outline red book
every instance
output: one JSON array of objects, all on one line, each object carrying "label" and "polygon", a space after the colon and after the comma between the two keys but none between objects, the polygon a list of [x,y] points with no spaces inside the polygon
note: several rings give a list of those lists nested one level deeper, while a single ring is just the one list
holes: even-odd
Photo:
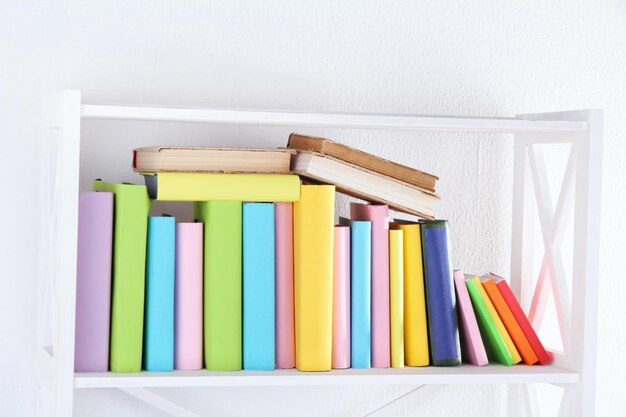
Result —
[{"label": "red book", "polygon": [[544,365],[549,363],[554,359],[551,353],[545,350],[536,333],[522,309],[512,291],[505,280],[503,279],[496,284],[512,313],[539,359],[539,364]]}]

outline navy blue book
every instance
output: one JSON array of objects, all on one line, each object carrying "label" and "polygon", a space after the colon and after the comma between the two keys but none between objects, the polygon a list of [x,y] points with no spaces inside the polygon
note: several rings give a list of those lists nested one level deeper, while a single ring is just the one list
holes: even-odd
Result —
[{"label": "navy blue book", "polygon": [[243,203],[243,368],[247,370],[275,370],[275,256],[274,203]]},{"label": "navy blue book", "polygon": [[161,217],[148,217],[146,263],[146,280],[144,342],[144,368],[148,371],[172,371],[174,366],[174,301],[175,279],[175,218],[167,216]]},{"label": "navy blue book", "polygon": [[453,272],[449,257],[448,221],[443,220],[421,221],[422,246],[425,288],[428,322],[431,363],[436,366],[446,366],[457,365],[461,363],[458,329],[456,315],[456,303],[453,280]]}]

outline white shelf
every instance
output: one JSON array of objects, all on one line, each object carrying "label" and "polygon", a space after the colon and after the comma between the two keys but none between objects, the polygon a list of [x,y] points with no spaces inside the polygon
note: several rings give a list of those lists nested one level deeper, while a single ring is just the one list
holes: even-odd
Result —
[{"label": "white shelf", "polygon": [[196,371],[146,372],[125,374],[115,373],[74,373],[74,388],[166,387],[249,386],[292,386],[337,385],[402,384],[409,385],[434,384],[517,383],[546,383],[567,384],[579,382],[579,374],[554,366],[531,366],[519,365],[510,367],[498,365],[479,367],[468,365],[457,367],[436,367],[389,369],[357,369],[335,370],[327,372],[300,372],[296,370],[218,372],[203,370]]},{"label": "white shelf", "polygon": [[302,127],[352,128],[395,129],[442,131],[488,132],[495,133],[568,133],[587,130],[588,124],[584,121],[548,120],[527,120],[511,118],[468,118],[441,116],[397,115],[284,112],[242,110],[204,109],[91,105],[81,105],[81,118],[97,119],[144,120],[176,122],[195,122],[249,125],[268,125]]},{"label": "white shelf", "polygon": [[[117,388],[171,415],[196,416],[148,389],[152,387],[212,387],[356,385],[381,384],[425,385],[494,383],[508,384],[508,416],[533,415],[536,404],[533,388],[526,384],[551,383],[564,388],[560,415],[583,417],[594,415],[595,404],[597,305],[603,126],[602,110],[584,110],[518,115],[514,118],[488,118],[370,114],[331,114],[298,112],[88,105],[82,103],[80,91],[67,90],[44,98],[42,116],[43,146],[41,166],[40,239],[39,346],[42,350],[39,359],[40,410],[45,417],[72,417],[75,388]],[[542,311],[541,300],[548,301],[551,288],[563,343],[563,353],[549,366],[475,366],[356,370],[352,369],[315,373],[302,373],[295,370],[218,372],[207,371],[123,374],[109,373],[74,373],[74,344],[75,326],[77,209],[80,171],[81,124],[85,119],[209,123],[270,126],[439,131],[457,132],[514,133],[512,244],[511,249],[511,287],[526,309],[532,304]],[[547,143],[570,143],[568,165],[556,203],[550,191],[541,145]],[[571,281],[566,280],[560,248],[567,219],[573,214],[573,260]],[[534,260],[538,254],[533,247],[538,225],[541,232],[547,272],[541,285],[535,286]],[[400,404],[409,397],[403,396],[395,400]],[[541,316],[532,325],[541,325]]]}]

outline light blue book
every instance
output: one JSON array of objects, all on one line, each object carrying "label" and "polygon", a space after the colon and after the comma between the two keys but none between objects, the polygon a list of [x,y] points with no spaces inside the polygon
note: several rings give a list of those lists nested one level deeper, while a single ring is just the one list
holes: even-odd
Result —
[{"label": "light blue book", "polygon": [[247,370],[275,370],[275,263],[274,207],[273,203],[243,203],[243,368]]},{"label": "light blue book", "polygon": [[349,225],[351,229],[351,367],[365,369],[371,367],[371,250],[371,221],[358,221],[340,218],[340,224]]},{"label": "light blue book", "polygon": [[174,299],[175,277],[175,218],[168,216],[148,217],[146,265],[146,304],[144,334],[144,369],[148,371],[172,371],[174,364]]}]

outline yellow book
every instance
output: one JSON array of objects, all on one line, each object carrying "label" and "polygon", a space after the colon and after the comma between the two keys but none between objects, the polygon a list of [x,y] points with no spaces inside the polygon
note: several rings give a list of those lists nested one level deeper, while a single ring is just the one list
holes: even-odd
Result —
[{"label": "yellow book", "polygon": [[418,223],[400,224],[393,223],[389,226],[394,229],[399,229],[403,231],[404,285],[404,346],[405,365],[410,366],[428,366],[430,362],[429,355],[428,326],[427,321],[423,270],[422,249],[420,227]]},{"label": "yellow book", "polygon": [[334,221],[335,187],[330,185],[302,185],[300,199],[293,205],[294,255],[295,328],[296,360],[296,368],[302,371],[323,371],[331,369],[332,349],[332,316],[334,233]]},{"label": "yellow book", "polygon": [[300,180],[298,175],[266,174],[238,174],[194,172],[162,172],[155,174],[144,174],[146,184],[150,198],[158,200],[171,201],[208,201],[212,200],[223,201],[266,202],[293,202],[298,200],[300,195]]},{"label": "yellow book", "polygon": [[475,276],[472,280],[475,284],[486,307],[495,324],[497,329],[505,343],[505,344],[511,355],[513,360],[513,364],[519,363],[522,359],[502,321],[499,316],[488,295],[485,290],[479,277]]},{"label": "yellow book", "polygon": [[404,367],[404,324],[403,291],[403,281],[404,277],[403,270],[403,230],[389,230],[389,255],[390,297],[390,303],[391,367],[394,368],[400,368]]}]

